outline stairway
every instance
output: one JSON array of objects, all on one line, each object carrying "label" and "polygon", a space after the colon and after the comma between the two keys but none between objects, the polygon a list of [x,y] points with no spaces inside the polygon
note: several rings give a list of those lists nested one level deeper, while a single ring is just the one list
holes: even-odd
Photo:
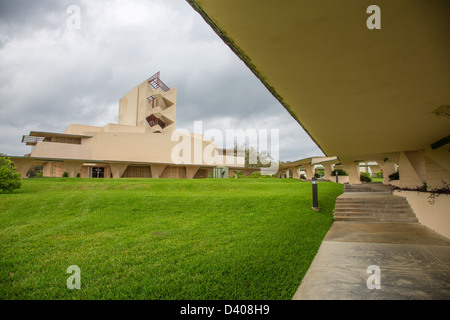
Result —
[{"label": "stairway", "polygon": [[418,221],[406,198],[392,195],[391,187],[380,184],[363,184],[361,185],[345,185],[345,190],[343,194],[337,198],[334,214],[334,221],[340,221],[376,222],[418,222]]}]

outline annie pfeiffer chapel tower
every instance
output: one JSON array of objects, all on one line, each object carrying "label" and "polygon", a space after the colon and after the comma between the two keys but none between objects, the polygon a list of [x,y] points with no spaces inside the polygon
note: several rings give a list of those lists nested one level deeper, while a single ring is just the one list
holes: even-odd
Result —
[{"label": "annie pfeiffer chapel tower", "polygon": [[[13,162],[24,177],[31,165],[43,165],[43,177],[62,177],[65,173],[68,177],[97,178],[124,178],[128,177],[145,178],[207,178],[216,166],[226,163],[230,169],[243,170],[245,161],[242,157],[226,154],[214,144],[214,140],[205,138],[202,134],[197,134],[176,130],[176,88],[170,88],[161,80],[159,71],[127,93],[119,102],[118,124],[110,123],[104,126],[72,124],[62,132],[31,131],[29,135],[23,136],[22,141],[33,148],[31,153],[25,156],[12,157]],[[212,156],[213,162],[195,156],[195,151],[199,151],[203,157],[205,150]],[[182,161],[172,155],[176,155],[183,154]],[[180,140],[184,148],[180,152]],[[230,165],[229,158],[233,160]]]},{"label": "annie pfeiffer chapel tower", "polygon": [[157,73],[127,93],[119,102],[119,112],[118,125],[134,126],[144,128],[145,132],[160,133],[169,133],[175,131],[176,127],[176,88],[169,88],[160,78],[160,72]]}]

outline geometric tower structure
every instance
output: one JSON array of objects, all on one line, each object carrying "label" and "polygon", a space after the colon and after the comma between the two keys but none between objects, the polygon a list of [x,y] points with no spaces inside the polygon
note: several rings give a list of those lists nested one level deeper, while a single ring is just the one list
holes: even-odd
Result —
[{"label": "geometric tower structure", "polygon": [[119,114],[118,125],[134,126],[144,128],[146,133],[170,133],[176,130],[176,88],[170,89],[160,78],[159,72],[154,75],[127,93],[119,102]]}]

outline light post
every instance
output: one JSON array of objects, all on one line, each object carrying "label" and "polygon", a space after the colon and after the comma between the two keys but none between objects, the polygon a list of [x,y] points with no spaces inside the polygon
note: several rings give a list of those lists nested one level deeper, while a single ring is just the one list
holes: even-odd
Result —
[{"label": "light post", "polygon": [[316,211],[320,211],[320,208],[318,204],[318,190],[317,179],[318,178],[314,177],[312,179],[312,189],[313,205],[312,209]]}]

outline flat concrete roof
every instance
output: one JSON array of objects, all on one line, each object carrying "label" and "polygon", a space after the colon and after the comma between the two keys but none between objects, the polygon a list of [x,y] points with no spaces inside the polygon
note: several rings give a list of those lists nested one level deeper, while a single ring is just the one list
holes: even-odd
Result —
[{"label": "flat concrete roof", "polygon": [[84,135],[71,134],[59,133],[47,132],[35,131],[31,131],[29,135],[31,136],[38,137],[44,137],[48,138],[55,137],[77,138],[92,138],[92,136]]}]

